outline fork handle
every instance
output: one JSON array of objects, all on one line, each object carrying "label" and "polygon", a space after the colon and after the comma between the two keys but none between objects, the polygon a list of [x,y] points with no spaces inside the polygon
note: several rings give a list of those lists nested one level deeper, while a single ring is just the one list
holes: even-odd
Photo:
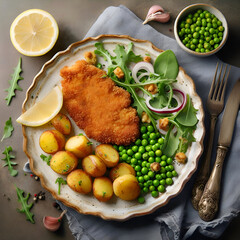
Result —
[{"label": "fork handle", "polygon": [[223,146],[218,146],[216,160],[210,177],[206,185],[202,196],[199,203],[199,216],[205,221],[211,221],[214,217],[218,210],[219,200],[220,191],[221,179],[223,164],[228,148]]},{"label": "fork handle", "polygon": [[198,174],[193,187],[192,194],[192,199],[191,197],[193,207],[197,210],[198,210],[198,206],[204,190],[205,184],[207,183],[210,173],[210,166],[212,150],[214,135],[215,127],[217,119],[217,116],[213,115],[211,115],[210,130],[209,140],[208,142],[206,154],[202,161],[201,167]]}]

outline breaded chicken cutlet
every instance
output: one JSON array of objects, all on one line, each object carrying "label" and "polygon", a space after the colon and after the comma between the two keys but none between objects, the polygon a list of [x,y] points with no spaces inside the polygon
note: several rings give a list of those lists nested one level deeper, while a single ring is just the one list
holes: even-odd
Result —
[{"label": "breaded chicken cutlet", "polygon": [[130,107],[131,99],[129,92],[115,85],[115,83],[108,77],[106,77],[106,72],[94,66],[89,64],[84,60],[80,60],[70,67],[66,66],[61,70],[60,74],[63,79],[62,82],[62,89],[64,102],[64,106],[73,120],[74,120],[79,128],[83,129],[88,137],[96,140],[102,143],[107,143],[121,145],[129,145],[137,139],[139,135],[139,118],[136,109]]}]

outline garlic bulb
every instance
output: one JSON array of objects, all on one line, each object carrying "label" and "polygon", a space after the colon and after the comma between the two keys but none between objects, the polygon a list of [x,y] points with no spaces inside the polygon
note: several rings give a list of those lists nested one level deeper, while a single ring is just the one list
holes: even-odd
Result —
[{"label": "garlic bulb", "polygon": [[151,21],[157,21],[163,23],[165,23],[169,21],[170,19],[170,15],[169,13],[164,11],[164,10],[161,6],[157,5],[153,5],[155,6],[152,6],[149,10],[145,20],[143,23],[144,24],[145,24]]}]

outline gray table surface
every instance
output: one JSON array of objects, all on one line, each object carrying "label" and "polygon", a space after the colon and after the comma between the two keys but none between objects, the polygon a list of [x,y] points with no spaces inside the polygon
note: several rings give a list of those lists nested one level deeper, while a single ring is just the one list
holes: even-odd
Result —
[{"label": "gray table surface", "polygon": [[[83,39],[88,30],[105,8],[112,5],[116,6],[123,4],[136,14],[139,18],[144,19],[148,10],[152,5],[157,4],[163,6],[166,10],[170,12],[172,17],[170,22],[166,24],[162,24],[155,22],[151,22],[150,25],[160,32],[170,37],[174,38],[173,29],[174,20],[181,9],[188,5],[200,1],[177,0],[179,1],[170,0],[166,1],[162,0],[155,1],[151,0],[70,0],[62,0],[0,0],[0,68],[1,75],[0,80],[1,97],[0,100],[1,107],[0,122],[0,136],[3,135],[4,124],[11,115],[13,120],[14,130],[12,137],[0,142],[0,149],[2,153],[4,148],[9,145],[13,147],[16,160],[18,164],[16,168],[19,172],[18,176],[14,178],[10,176],[6,168],[0,168],[0,239],[3,240],[37,240],[43,239],[48,240],[73,239],[66,220],[63,222],[62,226],[58,232],[54,233],[47,231],[43,226],[42,222],[43,216],[48,215],[56,216],[61,213],[52,206],[54,200],[49,193],[46,193],[46,200],[37,202],[31,210],[35,215],[35,224],[26,221],[24,215],[17,212],[16,208],[20,207],[18,202],[14,185],[15,184],[33,195],[43,190],[40,183],[29,176],[29,174],[25,175],[22,169],[27,158],[22,149],[22,139],[23,141],[21,126],[14,121],[21,113],[21,107],[24,100],[26,91],[43,64],[47,61],[57,52],[66,48],[72,43],[77,41]],[[51,13],[59,24],[60,33],[58,41],[52,50],[44,56],[38,57],[27,57],[23,56],[15,50],[11,43],[9,35],[9,30],[12,22],[17,15],[23,11],[32,8],[37,8],[45,10]],[[217,56],[224,61],[234,65],[240,67],[240,50],[239,46],[240,38],[240,0],[201,0],[218,8],[225,16],[229,25],[229,38],[225,46]],[[9,107],[5,102],[6,92],[3,90],[9,87],[8,81],[13,70],[17,63],[21,55],[23,64],[22,64],[24,80],[18,82],[23,91],[17,91]],[[221,239],[239,239],[240,233],[240,217],[238,217],[228,227]],[[4,158],[3,154],[0,158]],[[32,201],[32,195],[30,201]]]}]

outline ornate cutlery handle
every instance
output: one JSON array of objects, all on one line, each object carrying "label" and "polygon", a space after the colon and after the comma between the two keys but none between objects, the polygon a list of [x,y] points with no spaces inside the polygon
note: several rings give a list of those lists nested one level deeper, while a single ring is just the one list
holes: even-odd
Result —
[{"label": "ornate cutlery handle", "polygon": [[204,190],[205,184],[207,183],[210,173],[210,162],[211,158],[212,150],[214,135],[215,127],[217,119],[217,116],[211,116],[210,132],[209,139],[207,147],[207,149],[205,157],[202,162],[201,167],[197,176],[192,192],[192,204],[195,209],[198,210],[198,206]]},{"label": "ornate cutlery handle", "polygon": [[218,207],[220,191],[221,177],[223,164],[228,148],[223,146],[218,146],[216,160],[210,177],[206,185],[202,196],[200,200],[198,208],[199,214],[200,217],[205,221],[211,221],[214,217],[217,211],[218,211]]}]

